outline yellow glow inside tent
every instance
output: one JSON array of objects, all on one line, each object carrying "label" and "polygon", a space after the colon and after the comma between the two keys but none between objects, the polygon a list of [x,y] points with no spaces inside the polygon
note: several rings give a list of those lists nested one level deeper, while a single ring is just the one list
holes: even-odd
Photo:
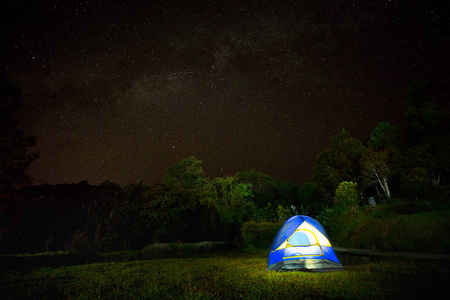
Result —
[{"label": "yellow glow inside tent", "polygon": [[[300,225],[297,228],[292,235],[275,250],[276,251],[286,248],[290,247],[303,246],[327,246],[331,247],[331,245],[328,239],[319,231],[311,225],[305,221]],[[292,245],[288,242],[294,234],[298,233],[299,232],[303,233],[306,237],[307,237],[309,241],[309,245]]]}]

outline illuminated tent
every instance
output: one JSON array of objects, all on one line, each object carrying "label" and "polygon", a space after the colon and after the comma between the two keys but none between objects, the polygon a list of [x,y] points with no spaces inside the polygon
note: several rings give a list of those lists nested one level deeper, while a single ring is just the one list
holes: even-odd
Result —
[{"label": "illuminated tent", "polygon": [[267,270],[284,271],[306,271],[321,272],[343,270],[342,265],[337,258],[330,243],[329,239],[324,229],[320,223],[314,219],[310,217],[302,215],[297,215],[288,219],[281,228],[275,237],[271,247],[267,265]]}]

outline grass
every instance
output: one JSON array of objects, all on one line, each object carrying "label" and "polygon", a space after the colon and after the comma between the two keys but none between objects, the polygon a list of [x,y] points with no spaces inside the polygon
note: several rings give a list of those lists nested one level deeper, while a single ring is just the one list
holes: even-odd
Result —
[{"label": "grass", "polygon": [[248,250],[220,255],[204,257],[176,258],[95,263],[80,265],[0,270],[0,293],[2,299],[93,299],[143,299],[147,298],[208,299],[305,299],[330,298],[353,299],[382,298],[386,299],[429,298],[447,290],[450,273],[450,262],[412,259],[395,259],[337,254],[344,266],[344,270],[340,272],[322,273],[307,273],[303,272],[281,273],[266,270],[267,250]]},{"label": "grass", "polygon": [[181,243],[170,243],[162,244],[158,243],[149,245],[143,248],[140,252],[141,257],[144,259],[176,258],[183,258],[187,257],[211,255],[237,249],[237,245],[232,243],[222,242],[212,242],[204,241],[206,242],[192,243],[187,244]]}]

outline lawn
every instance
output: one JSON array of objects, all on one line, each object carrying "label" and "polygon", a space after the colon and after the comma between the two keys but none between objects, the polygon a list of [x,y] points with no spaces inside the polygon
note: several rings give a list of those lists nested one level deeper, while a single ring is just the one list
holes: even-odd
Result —
[{"label": "lawn", "polygon": [[384,258],[338,253],[338,257],[344,266],[344,270],[339,272],[321,273],[294,272],[290,273],[279,273],[266,270],[267,251],[259,250],[232,252],[228,254],[203,257],[155,259],[151,260],[135,260],[123,262],[101,262],[69,266],[36,267],[6,268],[0,269],[0,291],[1,299],[35,298],[62,299],[143,299],[147,298],[218,299],[289,299],[330,298],[363,299],[374,298],[391,299],[430,298],[446,291],[450,277],[450,262],[446,260],[426,260],[399,258]]}]

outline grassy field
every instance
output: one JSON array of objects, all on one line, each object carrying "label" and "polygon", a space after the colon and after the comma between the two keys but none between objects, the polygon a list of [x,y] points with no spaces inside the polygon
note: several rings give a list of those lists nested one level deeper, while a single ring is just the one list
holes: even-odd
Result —
[{"label": "grassy field", "polygon": [[429,298],[447,290],[450,277],[450,261],[444,261],[369,257],[338,253],[339,258],[345,267],[342,272],[318,273],[295,272],[289,273],[278,273],[266,270],[267,251],[259,250],[251,250],[206,257],[174,258],[147,260],[135,260],[124,262],[106,262],[67,266],[38,267],[4,268],[0,269],[0,291],[1,299],[19,299],[23,298],[42,299],[142,299],[148,298],[215,299],[306,299],[315,298],[367,299],[373,298],[394,299]]}]

